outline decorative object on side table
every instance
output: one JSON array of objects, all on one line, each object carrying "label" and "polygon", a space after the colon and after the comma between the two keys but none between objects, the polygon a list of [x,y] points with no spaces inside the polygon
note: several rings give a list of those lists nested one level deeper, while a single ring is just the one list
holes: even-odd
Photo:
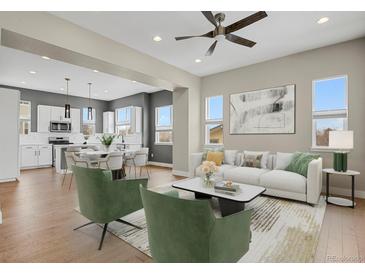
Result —
[{"label": "decorative object on side table", "polygon": [[105,151],[107,151],[108,153],[110,145],[112,144],[116,136],[113,134],[103,134],[103,135],[100,139],[98,136],[98,138],[100,141],[103,146],[104,144]]},{"label": "decorative object on side table", "polygon": [[347,155],[349,151],[353,149],[353,131],[330,131],[329,134],[329,147],[336,150],[335,152],[334,150],[333,163],[333,167],[335,171],[342,172],[346,172],[347,170]]},{"label": "decorative object on side table", "polygon": [[[351,170],[347,170],[346,172],[338,171],[337,171],[333,169],[323,169],[323,172],[326,173],[326,202],[332,204],[341,206],[345,206],[349,207],[354,208],[356,203],[355,203],[354,199],[355,193],[354,194],[355,188],[355,177],[356,175],[360,175],[360,172]],[[339,197],[330,196],[329,191],[329,175],[332,174],[350,176],[352,180],[351,182],[352,184],[352,188],[351,195],[352,199],[351,200]]]},{"label": "decorative object on side table", "polygon": [[213,186],[212,177],[218,170],[218,168],[215,163],[216,162],[210,161],[204,161],[201,166],[202,173],[204,176],[203,182],[204,186],[208,187],[212,187]]}]

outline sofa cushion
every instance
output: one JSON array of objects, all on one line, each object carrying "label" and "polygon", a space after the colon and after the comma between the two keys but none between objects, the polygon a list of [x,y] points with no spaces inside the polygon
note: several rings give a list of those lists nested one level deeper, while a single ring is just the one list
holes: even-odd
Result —
[{"label": "sofa cushion", "polygon": [[238,150],[224,150],[224,164],[233,165],[235,165],[236,157],[236,156],[238,152]]},{"label": "sofa cushion", "polygon": [[[221,166],[218,166],[218,172],[215,173],[216,176],[223,177],[223,176],[227,169],[228,170],[236,167],[234,166],[222,164]],[[201,176],[203,175],[201,170],[201,166],[198,166],[195,171],[195,176]]]},{"label": "sofa cushion", "polygon": [[287,153],[277,152],[276,162],[275,163],[275,168],[273,169],[280,170],[285,170],[289,165],[294,155],[293,153]]},{"label": "sofa cushion", "polygon": [[261,175],[265,173],[271,171],[267,169],[254,168],[248,167],[236,167],[225,171],[224,174],[224,179],[227,180],[232,180],[233,182],[246,184],[259,185],[259,179]]},{"label": "sofa cushion", "polygon": [[285,191],[306,194],[306,178],[299,174],[283,170],[272,170],[260,176],[260,185],[267,188]]}]

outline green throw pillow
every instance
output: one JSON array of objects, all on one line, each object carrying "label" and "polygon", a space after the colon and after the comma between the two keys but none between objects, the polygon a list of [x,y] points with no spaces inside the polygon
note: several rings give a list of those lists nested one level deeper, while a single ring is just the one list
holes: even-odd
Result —
[{"label": "green throw pillow", "polygon": [[308,166],[311,161],[319,158],[320,156],[316,154],[299,152],[296,152],[293,157],[286,170],[289,171],[299,174],[305,177],[307,177]]}]

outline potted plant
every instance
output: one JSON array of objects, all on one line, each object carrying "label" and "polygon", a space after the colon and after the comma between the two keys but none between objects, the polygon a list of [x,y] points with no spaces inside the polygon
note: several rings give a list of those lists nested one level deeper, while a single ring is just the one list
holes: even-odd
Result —
[{"label": "potted plant", "polygon": [[116,136],[112,134],[103,134],[101,138],[99,136],[98,138],[100,141],[103,146],[104,144],[105,151],[109,151],[110,146],[113,142]]},{"label": "potted plant", "polygon": [[201,170],[204,175],[204,177],[203,181],[204,185],[208,187],[212,187],[213,186],[212,177],[218,170],[218,168],[215,163],[216,162],[210,161],[204,161],[201,166]]}]

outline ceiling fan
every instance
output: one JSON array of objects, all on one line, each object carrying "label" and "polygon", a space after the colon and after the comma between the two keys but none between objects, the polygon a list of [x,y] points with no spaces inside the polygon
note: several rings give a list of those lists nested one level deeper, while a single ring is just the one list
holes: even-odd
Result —
[{"label": "ceiling fan", "polygon": [[257,43],[252,41],[233,34],[232,33],[247,26],[267,17],[267,13],[264,11],[260,11],[249,16],[234,23],[230,25],[225,27],[221,25],[225,18],[225,13],[218,13],[214,15],[211,11],[202,11],[203,15],[207,18],[207,20],[215,26],[215,29],[202,35],[188,36],[175,37],[175,40],[178,41],[191,38],[202,37],[211,38],[215,38],[216,40],[209,48],[205,55],[209,57],[213,53],[218,41],[221,41],[225,39],[231,42],[248,47],[252,47]]}]

